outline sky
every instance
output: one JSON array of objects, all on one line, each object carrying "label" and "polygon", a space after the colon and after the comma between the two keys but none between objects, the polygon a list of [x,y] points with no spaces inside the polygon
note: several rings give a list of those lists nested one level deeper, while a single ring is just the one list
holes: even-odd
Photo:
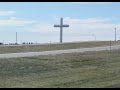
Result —
[{"label": "sky", "polygon": [[67,28],[63,28],[63,42],[90,41],[98,40],[114,40],[115,34],[114,36],[115,29],[114,29],[116,26],[117,30],[117,40],[119,40],[120,38],[120,11],[119,13],[120,6],[120,2],[0,2],[0,42],[9,43],[15,43],[16,39],[16,31],[18,35],[18,43],[26,42],[41,43],[50,43],[59,42],[60,34],[60,29],[58,28],[54,28],[54,24],[60,24],[60,18],[63,17],[63,24],[67,24],[71,27]]}]

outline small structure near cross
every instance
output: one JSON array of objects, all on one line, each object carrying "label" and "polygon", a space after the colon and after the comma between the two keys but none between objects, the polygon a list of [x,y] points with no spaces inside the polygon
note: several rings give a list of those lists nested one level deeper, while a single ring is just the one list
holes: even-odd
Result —
[{"label": "small structure near cross", "polygon": [[69,27],[69,25],[63,25],[63,18],[61,18],[60,21],[60,25],[54,25],[54,27],[60,27],[60,43],[62,43],[62,39],[63,31],[63,27]]}]

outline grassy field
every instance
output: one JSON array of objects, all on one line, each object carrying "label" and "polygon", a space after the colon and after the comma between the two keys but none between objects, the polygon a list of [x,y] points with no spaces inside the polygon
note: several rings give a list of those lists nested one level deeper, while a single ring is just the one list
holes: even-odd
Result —
[{"label": "grassy field", "polygon": [[36,88],[40,88],[38,87],[45,88],[64,88],[62,87],[69,88],[79,88],[84,87],[89,88],[94,87],[92,88],[98,87],[96,88],[109,87],[111,88],[120,87],[120,51],[118,50],[114,50],[116,51],[104,51],[87,53],[78,53],[64,54],[53,56],[43,56],[33,57],[27,58],[29,57],[24,58],[8,59],[0,59],[0,87],[9,88],[17,87],[19,88],[23,87]]},{"label": "grassy field", "polygon": [[[29,52],[44,51],[54,50],[69,49],[84,48],[94,47],[101,46],[109,46],[109,44],[110,46],[110,41],[99,41],[95,42],[88,42],[74,43],[70,43],[60,44],[56,44],[42,45],[33,45],[29,46],[31,45],[25,46],[8,46],[10,47],[6,46],[0,46],[0,54],[5,53],[10,53],[25,52]],[[112,45],[120,45],[120,41],[114,42],[113,40],[112,43],[111,41]]]}]

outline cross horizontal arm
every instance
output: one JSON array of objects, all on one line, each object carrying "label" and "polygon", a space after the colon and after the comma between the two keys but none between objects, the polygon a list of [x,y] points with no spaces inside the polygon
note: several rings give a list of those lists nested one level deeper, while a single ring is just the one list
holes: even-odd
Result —
[{"label": "cross horizontal arm", "polygon": [[54,27],[69,27],[69,25],[61,25],[63,26],[59,25],[54,25]]},{"label": "cross horizontal arm", "polygon": [[62,25],[62,27],[69,27],[69,25]]},{"label": "cross horizontal arm", "polygon": [[54,25],[54,27],[62,27],[59,25]]}]

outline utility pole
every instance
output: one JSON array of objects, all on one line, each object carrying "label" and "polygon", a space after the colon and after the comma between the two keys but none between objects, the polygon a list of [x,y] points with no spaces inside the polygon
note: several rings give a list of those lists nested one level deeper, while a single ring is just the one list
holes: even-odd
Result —
[{"label": "utility pole", "polygon": [[115,29],[115,42],[116,40],[116,27]]},{"label": "utility pole", "polygon": [[17,31],[16,33],[16,45],[17,43]]}]

